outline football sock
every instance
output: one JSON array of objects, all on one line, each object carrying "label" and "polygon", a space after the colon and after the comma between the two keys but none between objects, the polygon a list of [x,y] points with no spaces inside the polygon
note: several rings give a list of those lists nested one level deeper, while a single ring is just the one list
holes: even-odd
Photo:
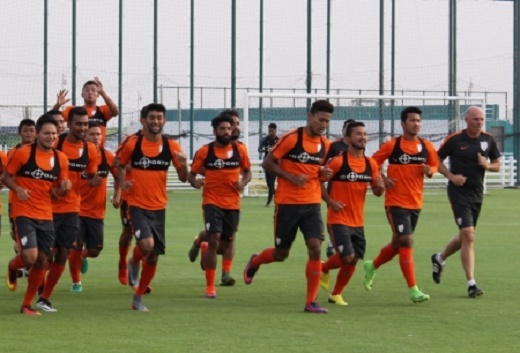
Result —
[{"label": "football sock", "polygon": [[319,282],[322,268],[322,264],[320,260],[308,260],[305,272],[307,280],[307,286],[306,305],[308,305],[316,300],[319,288]]},{"label": "football sock", "polygon": [[73,284],[74,283],[80,283],[81,281],[81,271],[80,273],[81,268],[82,258],[81,259],[82,250],[71,249],[68,260],[69,264],[69,268],[71,275]]},{"label": "football sock", "polygon": [[206,286],[209,287],[214,287],[215,285],[215,281],[216,269],[210,269],[206,268],[205,272],[206,282]]},{"label": "football sock", "polygon": [[331,270],[334,269],[340,268],[342,264],[340,256],[338,253],[337,253],[332,256],[328,258],[326,262],[322,264],[322,272],[327,273]]},{"label": "football sock", "polygon": [[257,256],[252,260],[252,264],[254,268],[258,269],[262,264],[267,264],[275,261],[274,257],[274,253],[275,249],[273,248],[269,248],[264,250]]},{"label": "football sock", "polygon": [[476,285],[476,281],[473,279],[467,281],[468,287]]},{"label": "football sock", "polygon": [[61,265],[53,262],[50,268],[47,276],[45,285],[43,293],[41,295],[44,299],[49,300],[53,292],[53,291],[65,269],[65,265]]},{"label": "football sock", "polygon": [[382,265],[388,262],[394,258],[399,252],[395,249],[393,248],[391,243],[389,243],[381,249],[379,254],[377,256],[373,261],[374,268],[377,269]]},{"label": "football sock", "polygon": [[17,254],[9,263],[9,269],[13,271],[17,271],[18,269],[26,267],[25,266],[21,254]]},{"label": "football sock", "polygon": [[352,265],[348,264],[343,264],[340,268],[339,272],[338,272],[336,281],[332,294],[333,295],[341,294],[343,290],[347,285],[352,277],[355,271],[356,267]]},{"label": "football sock", "polygon": [[133,249],[132,260],[131,258],[132,263],[136,266],[138,266],[140,262],[143,258],[144,257],[138,245],[135,245]]},{"label": "football sock", "polygon": [[413,258],[413,249],[411,248],[401,247],[399,250],[399,263],[404,277],[405,277],[407,284],[409,288],[416,286],[415,270]]},{"label": "football sock", "polygon": [[135,293],[137,296],[141,296],[145,293],[154,277],[157,269],[157,265],[153,266],[151,266],[146,260],[142,262],[142,266],[141,275],[138,287]]},{"label": "football sock", "polygon": [[22,306],[31,306],[31,303],[35,296],[37,292],[40,285],[44,279],[46,270],[44,269],[36,269],[32,267],[29,273],[28,279],[28,283],[24,297],[23,301]]},{"label": "football sock", "polygon": [[233,260],[232,259],[228,259],[224,258],[222,260],[222,272],[229,273],[231,272],[232,264]]}]

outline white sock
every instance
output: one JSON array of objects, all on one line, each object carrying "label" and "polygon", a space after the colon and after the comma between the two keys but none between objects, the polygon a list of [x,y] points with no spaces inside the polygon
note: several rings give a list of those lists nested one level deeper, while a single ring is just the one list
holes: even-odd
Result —
[{"label": "white sock", "polygon": [[468,283],[468,287],[470,287],[476,285],[476,281],[473,279],[469,280],[468,279],[467,285]]},{"label": "white sock", "polygon": [[331,248],[335,247],[334,246],[331,239],[329,239],[328,243],[328,247]]},{"label": "white sock", "polygon": [[441,258],[441,254],[439,252],[436,256],[437,261],[442,265],[444,266],[446,262],[446,260],[444,260]]}]

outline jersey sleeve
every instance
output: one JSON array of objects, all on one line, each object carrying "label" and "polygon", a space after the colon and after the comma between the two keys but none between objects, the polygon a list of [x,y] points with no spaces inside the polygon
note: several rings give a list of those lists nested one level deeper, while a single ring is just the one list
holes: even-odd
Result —
[{"label": "jersey sleeve", "polygon": [[60,173],[57,181],[61,182],[63,180],[69,180],[69,170],[68,166],[69,162],[67,157],[63,152],[59,151],[57,151],[60,165]]},{"label": "jersey sleeve", "polygon": [[130,136],[129,138],[124,141],[123,142],[118,150],[118,152],[117,156],[119,159],[119,164],[123,166],[126,165],[130,162],[132,152],[136,142],[136,137],[134,137]]},{"label": "jersey sleeve", "polygon": [[192,164],[191,169],[191,173],[198,174],[200,173],[204,166],[204,162],[206,158],[208,150],[208,145],[204,145],[195,153]]},{"label": "jersey sleeve", "polygon": [[248,152],[248,150],[245,144],[239,144],[238,146],[240,157],[240,163],[241,167],[243,170],[247,170],[251,168],[251,164],[250,159]]},{"label": "jersey sleeve", "polygon": [[439,148],[437,152],[438,158],[442,160],[443,160],[448,157],[451,153],[452,147],[452,140],[453,142],[452,136],[448,136],[443,142]]},{"label": "jersey sleeve", "polygon": [[428,152],[428,157],[426,163],[430,168],[433,174],[437,173],[438,169],[438,156],[434,146],[430,141],[424,141]]},{"label": "jersey sleeve", "polygon": [[13,153],[11,155],[7,163],[7,166],[5,170],[11,175],[14,175],[20,170],[21,166],[27,162],[29,155],[25,153],[19,149],[15,149]]},{"label": "jersey sleeve", "polygon": [[117,176],[117,167],[114,167],[114,160],[115,156],[114,153],[105,150],[105,153],[106,159],[110,169],[110,172],[115,179]]},{"label": "jersey sleeve", "polygon": [[113,118],[113,116],[108,106],[107,105],[103,105],[99,107],[101,112],[104,116],[107,122]]},{"label": "jersey sleeve", "polygon": [[341,168],[343,162],[343,158],[341,154],[340,155],[334,156],[332,158],[328,164],[326,166],[332,170],[332,174],[333,176],[339,172]]},{"label": "jersey sleeve", "polygon": [[280,139],[273,148],[271,152],[276,159],[279,160],[289,152],[294,146],[296,142],[297,137],[297,133],[294,131],[292,131],[281,137]]},{"label": "jersey sleeve", "polygon": [[169,146],[171,153],[172,158],[172,162],[175,168],[178,169],[182,167],[182,166],[177,157],[176,158],[176,153],[183,153],[182,148],[179,143],[175,140],[171,139],[168,139]]},{"label": "jersey sleeve", "polygon": [[395,145],[396,141],[396,139],[392,139],[392,140],[386,142],[382,145],[380,146],[379,150],[374,153],[371,158],[376,162],[378,166],[382,166],[387,159],[389,158]]},{"label": "jersey sleeve", "polygon": [[0,151],[0,172],[3,172],[5,169],[7,165],[7,158],[6,154],[2,151]]},{"label": "jersey sleeve", "polygon": [[495,160],[501,157],[501,154],[499,150],[496,142],[494,138],[490,135],[491,137],[490,143],[489,158],[491,160]]}]

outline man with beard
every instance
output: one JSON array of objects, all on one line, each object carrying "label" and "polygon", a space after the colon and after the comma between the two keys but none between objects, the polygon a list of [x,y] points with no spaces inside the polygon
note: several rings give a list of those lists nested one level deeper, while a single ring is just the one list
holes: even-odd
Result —
[{"label": "man with beard", "polygon": [[52,255],[55,242],[55,233],[53,225],[53,211],[51,201],[51,195],[64,196],[71,189],[71,184],[68,179],[69,173],[67,168],[68,160],[64,153],[54,150],[52,146],[57,138],[57,124],[51,115],[43,115],[36,122],[37,142],[30,145],[21,146],[14,152],[2,177],[2,182],[16,193],[12,206],[12,215],[15,224],[16,236],[20,245],[20,253],[9,262],[7,282],[10,291],[15,291],[17,286],[16,275],[17,269],[24,266],[31,267],[29,274],[27,286],[20,313],[28,315],[39,315],[41,314],[30,306],[44,277],[48,262]]},{"label": "man with beard", "polygon": [[[149,311],[142,299],[156,273],[159,256],[164,254],[166,246],[165,231],[165,208],[168,201],[166,189],[167,176],[169,167],[172,162],[177,172],[179,180],[183,182],[187,181],[187,159],[178,142],[162,135],[165,122],[166,109],[162,104],[152,103],[147,106],[145,124],[142,134],[130,136],[119,152],[118,180],[122,181],[122,188],[128,190],[127,200],[132,230],[137,244],[132,257],[128,262],[129,285],[133,287],[137,285],[132,302],[132,309],[144,312]],[[127,164],[131,164],[133,180],[126,180]],[[143,268],[140,277],[139,272],[141,259]]]},{"label": "man with beard", "polygon": [[321,188],[320,181],[326,181],[331,175],[331,170],[327,167],[322,165],[329,147],[329,142],[324,135],[331,119],[334,109],[333,105],[325,100],[318,100],[313,103],[310,110],[307,114],[307,125],[291,131],[282,136],[277,144],[262,163],[263,168],[277,175],[278,181],[277,191],[275,195],[274,238],[275,242],[274,247],[267,248],[259,254],[253,254],[245,268],[243,274],[244,281],[247,285],[251,284],[256,273],[261,265],[284,261],[289,255],[290,250],[299,228],[303,234],[309,258],[305,270],[307,282],[307,288],[304,312],[327,314],[328,310],[319,306],[315,301],[319,290],[319,282],[322,265],[320,258],[321,254],[321,244],[324,239],[324,232],[321,211]]},{"label": "man with beard", "polygon": [[[218,244],[217,254],[222,256],[222,271],[220,283],[221,286],[233,286],[236,282],[235,278],[231,276],[231,271],[235,248],[235,234],[220,240]],[[193,242],[188,254],[191,262],[195,261],[199,253],[199,250],[202,250],[201,263],[201,267],[204,271],[204,265],[203,258],[208,245],[207,242],[207,234],[206,230],[201,230]],[[238,140],[240,133],[240,123],[238,111],[231,109],[226,109],[219,114],[219,116],[228,116],[232,118],[231,133],[231,140],[240,145],[244,144]],[[204,175],[204,168],[202,168],[199,174]]]},{"label": "man with beard", "polygon": [[386,188],[385,203],[386,214],[392,231],[392,240],[382,248],[375,259],[364,263],[365,276],[364,283],[365,290],[371,290],[376,270],[382,265],[390,261],[398,254],[400,267],[409,289],[410,299],[416,304],[430,299],[429,295],[420,291],[416,284],[415,269],[413,255],[414,231],[416,227],[423,202],[423,196],[424,176],[431,178],[437,170],[438,160],[435,148],[431,142],[418,137],[422,124],[421,111],[418,107],[407,107],[401,113],[401,126],[403,131],[402,135],[383,144],[380,148],[372,157],[381,167],[386,159],[389,163],[387,175],[384,179]]},{"label": "man with beard", "polygon": [[332,176],[328,183],[329,187],[327,192],[322,196],[328,205],[327,216],[327,226],[330,238],[333,242],[336,252],[323,264],[320,284],[325,290],[329,290],[329,270],[340,268],[335,285],[329,296],[329,302],[338,305],[347,305],[342,296],[342,292],[349,282],[355,271],[358,259],[363,259],[366,247],[366,241],[364,231],[364,207],[368,185],[371,184],[373,195],[380,196],[384,193],[384,183],[380,174],[378,164],[372,159],[364,156],[364,152],[368,139],[366,129],[362,122],[351,122],[344,135],[349,148],[331,160],[327,165],[332,171]]},{"label": "man with beard", "polygon": [[[205,229],[207,240],[207,250],[202,254],[206,277],[206,298],[216,298],[215,277],[218,248],[221,242],[226,242],[229,249],[238,228],[240,207],[240,193],[251,179],[250,160],[245,145],[232,140],[232,131],[233,119],[227,114],[221,114],[212,120],[212,124],[215,141],[200,148],[195,154],[189,177],[190,184],[197,189],[203,188],[203,205]],[[205,174],[204,180],[196,178],[196,174]]]},{"label": "man with beard", "polygon": [[100,186],[101,179],[97,174],[97,151],[96,146],[85,141],[89,121],[86,110],[81,107],[75,107],[70,112],[70,116],[67,123],[69,131],[65,134],[59,136],[55,143],[54,147],[65,154],[69,161],[68,167],[72,188],[65,196],[53,195],[52,207],[55,233],[56,237],[55,242],[56,254],[48,272],[43,289],[37,303],[37,307],[48,312],[58,311],[51,305],[50,298],[54,289],[62,275],[70,252],[76,242],[79,230],[79,218],[81,195],[80,181],[84,172],[91,187]]}]

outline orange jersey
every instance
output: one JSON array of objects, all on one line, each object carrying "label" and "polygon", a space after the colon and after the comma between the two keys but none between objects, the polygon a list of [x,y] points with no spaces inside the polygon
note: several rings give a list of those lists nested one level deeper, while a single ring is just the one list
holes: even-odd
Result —
[{"label": "orange jersey", "polygon": [[114,153],[101,149],[97,149],[97,173],[102,179],[102,183],[97,187],[93,187],[89,186],[85,175],[82,174],[80,185],[81,191],[80,216],[98,219],[105,219],[107,187],[107,179],[109,174],[112,174],[116,178],[117,172],[116,168],[112,166],[114,157]]},{"label": "orange jersey", "polygon": [[375,188],[375,181],[380,173],[379,168],[375,160],[364,156],[360,157],[356,157],[346,151],[338,156],[334,157],[327,166],[332,169],[333,175],[329,182],[329,186],[328,191],[331,198],[336,201],[342,201],[345,205],[341,211],[335,212],[329,207],[327,213],[327,224],[337,224],[346,225],[352,227],[364,227],[364,207],[367,190],[369,182]]},{"label": "orange jersey", "polygon": [[128,205],[136,206],[148,210],[158,210],[165,209],[167,202],[166,184],[168,171],[171,161],[177,170],[182,166],[174,154],[182,151],[180,144],[176,141],[163,136],[163,140],[156,142],[149,141],[143,136],[131,135],[119,151],[119,156],[121,167],[131,163],[133,183],[127,194],[127,199]]},{"label": "orange jersey", "polygon": [[[4,151],[0,151],[0,173],[3,173],[7,165],[7,156]],[[2,213],[2,203],[0,198],[0,216]]]},{"label": "orange jersey", "polygon": [[423,139],[418,138],[412,141],[408,141],[403,138],[399,137],[391,140],[383,144],[380,149],[371,157],[381,166],[387,158],[389,163],[387,173],[387,177],[394,181],[394,187],[386,189],[385,202],[385,206],[395,206],[407,209],[417,210],[422,208],[423,202],[423,191],[424,181],[423,164],[430,166],[432,173],[437,172],[438,164],[438,158],[435,148],[431,142]]},{"label": "orange jersey", "polygon": [[35,144],[20,147],[15,150],[7,165],[7,171],[10,175],[15,176],[16,184],[24,189],[29,190],[29,198],[25,201],[21,201],[15,196],[12,201],[12,218],[21,217],[26,217],[39,220],[53,220],[53,210],[51,202],[51,189],[64,179],[69,179],[68,164],[68,160],[64,153],[56,150],[45,152],[37,148]]},{"label": "orange jersey", "polygon": [[223,209],[235,210],[240,209],[240,194],[236,186],[239,180],[241,170],[247,170],[251,168],[251,164],[248,154],[247,148],[243,143],[237,142],[224,147],[217,147],[212,143],[202,146],[196,153],[193,160],[191,172],[195,174],[200,174],[204,169],[205,179],[205,183],[202,194],[203,200],[203,205],[211,204]]},{"label": "orange jersey", "polygon": [[325,156],[329,147],[330,142],[324,136],[311,137],[305,132],[305,128],[302,127],[291,131],[282,136],[272,150],[272,153],[275,159],[279,160],[279,167],[286,171],[298,175],[302,174],[306,175],[310,178],[302,188],[279,176],[277,179],[278,184],[275,195],[275,204],[317,204],[321,203],[321,188],[319,178],[319,170]]},{"label": "orange jersey", "polygon": [[87,142],[72,143],[66,140],[66,135],[61,135],[55,143],[54,147],[64,153],[67,157],[69,161],[68,167],[69,171],[69,176],[72,186],[67,195],[62,197],[58,200],[53,200],[53,213],[59,213],[80,212],[81,190],[80,184],[82,173],[93,174],[97,173],[97,148],[94,144]]},{"label": "orange jersey", "polygon": [[[16,150],[17,149],[25,145],[23,145],[20,143],[8,151],[7,156],[7,157],[8,162]],[[14,198],[16,194],[13,190],[9,190],[8,195],[8,204],[11,205]],[[13,179],[17,177],[13,175]],[[9,216],[11,218],[12,218],[10,214]]]},{"label": "orange jersey", "polygon": [[[140,136],[141,134],[141,130],[139,130],[139,131],[131,135],[126,136],[126,137],[120,144],[117,149],[115,154],[118,159],[121,157],[119,155],[121,150],[128,141],[130,137],[135,136]],[[127,166],[125,178],[125,181],[129,181],[132,180],[132,168],[128,166]],[[127,198],[128,190],[121,190],[120,200],[124,202]]]},{"label": "orange jersey", "polygon": [[[106,128],[108,121],[112,119],[113,117],[112,113],[107,105],[98,106],[92,107],[83,106],[87,112],[89,119],[96,121],[101,129],[102,136],[102,140],[101,147],[104,147],[106,136]],[[71,109],[76,106],[68,106],[64,108],[62,113],[66,121],[68,121],[68,116]]]}]

